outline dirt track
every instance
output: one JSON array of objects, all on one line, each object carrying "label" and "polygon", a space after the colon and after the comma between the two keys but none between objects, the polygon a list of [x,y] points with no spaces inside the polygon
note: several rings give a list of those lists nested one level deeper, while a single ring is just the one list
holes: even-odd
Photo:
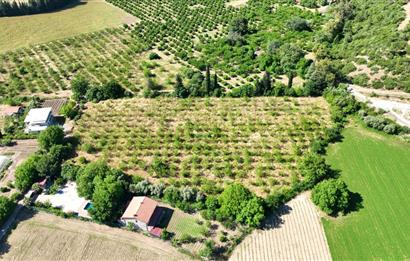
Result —
[{"label": "dirt track", "polygon": [[331,260],[330,252],[318,212],[312,202],[310,201],[309,194],[305,193],[290,201],[281,211],[283,214],[279,217],[272,217],[270,224],[271,228],[264,230],[256,230],[243,241],[234,251],[230,259],[232,261],[253,261],[288,260]]},{"label": "dirt track", "polygon": [[[151,238],[138,233],[132,232],[88,222],[84,222],[79,220],[65,219],[52,215],[41,212],[30,218],[19,223],[16,229],[12,231],[6,242],[1,245],[1,250],[2,258],[6,260],[116,260],[142,260],[146,261],[151,260],[188,260],[189,258],[180,253],[173,246],[158,239]],[[26,216],[29,211],[25,211]]]}]

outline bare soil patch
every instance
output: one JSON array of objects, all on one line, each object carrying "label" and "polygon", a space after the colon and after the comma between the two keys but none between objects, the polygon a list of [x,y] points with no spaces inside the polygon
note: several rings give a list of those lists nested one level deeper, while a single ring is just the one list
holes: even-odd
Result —
[{"label": "bare soil patch", "polygon": [[226,4],[227,7],[230,7],[228,6],[238,8],[245,6],[247,4],[248,0],[235,0],[231,1],[227,3]]},{"label": "bare soil patch", "polygon": [[403,20],[400,24],[398,28],[400,30],[404,30],[409,23],[410,21],[410,2],[409,2],[403,7],[406,14],[406,16],[405,20]]}]

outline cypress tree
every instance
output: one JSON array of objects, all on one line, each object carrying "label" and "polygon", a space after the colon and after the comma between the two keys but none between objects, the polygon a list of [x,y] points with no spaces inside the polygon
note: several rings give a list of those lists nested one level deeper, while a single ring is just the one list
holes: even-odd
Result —
[{"label": "cypress tree", "polygon": [[206,93],[207,91],[206,95],[212,95],[212,90],[213,92],[212,88],[211,83],[210,66],[208,65],[207,64],[206,71],[205,83],[206,89]]}]

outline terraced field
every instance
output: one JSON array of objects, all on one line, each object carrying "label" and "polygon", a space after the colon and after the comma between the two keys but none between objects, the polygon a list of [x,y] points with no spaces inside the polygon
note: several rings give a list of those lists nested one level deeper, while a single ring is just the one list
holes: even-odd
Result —
[{"label": "terraced field", "polygon": [[346,216],[335,219],[324,219],[324,225],[331,251],[334,260],[408,260],[410,256],[410,218],[410,200],[409,196],[410,192],[410,173],[409,169],[410,163],[410,145],[396,137],[389,136],[370,131],[359,125],[355,125],[345,130],[343,142],[332,146],[329,151],[329,161],[334,168],[341,170],[341,177],[353,192],[359,193],[362,198],[363,208]]},{"label": "terraced field", "polygon": [[[162,99],[131,99],[118,101],[108,101],[97,104],[90,104],[75,127],[75,134],[80,136],[83,148],[81,155],[91,160],[97,157],[105,158],[109,163],[124,170],[153,180],[169,182],[182,182],[194,185],[203,185],[209,180],[221,185],[234,180],[240,181],[261,194],[265,194],[275,187],[290,186],[292,178],[297,180],[296,165],[302,154],[309,148],[311,142],[323,134],[324,128],[330,125],[328,106],[323,98],[271,98],[237,99],[228,98],[216,99],[193,99],[179,100],[166,98]],[[159,173],[152,171],[153,161],[166,163],[166,173]]]},{"label": "terraced field", "polygon": [[297,197],[284,206],[279,212],[279,216],[270,217],[265,229],[255,231],[244,240],[234,251],[229,261],[256,261],[279,260],[332,260],[324,231],[320,219],[318,212],[310,199],[310,195],[306,193]]}]

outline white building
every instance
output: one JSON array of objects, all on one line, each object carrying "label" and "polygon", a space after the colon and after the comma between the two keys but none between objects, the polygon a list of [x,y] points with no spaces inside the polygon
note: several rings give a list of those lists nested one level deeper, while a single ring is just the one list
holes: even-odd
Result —
[{"label": "white building", "polygon": [[52,108],[38,108],[34,109],[31,109],[28,114],[24,121],[26,125],[25,133],[29,133],[34,132],[39,132],[44,130],[49,126],[54,124],[54,118],[52,114]]}]

